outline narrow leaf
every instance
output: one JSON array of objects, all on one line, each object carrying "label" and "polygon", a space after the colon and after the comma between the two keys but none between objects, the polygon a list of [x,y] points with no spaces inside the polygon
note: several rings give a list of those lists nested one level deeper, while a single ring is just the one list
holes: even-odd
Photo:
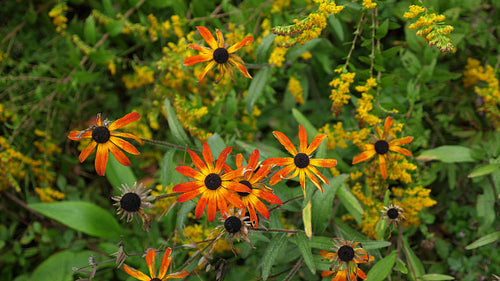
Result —
[{"label": "narrow leaf", "polygon": [[190,145],[191,143],[188,137],[179,121],[173,108],[168,98],[167,97],[164,101],[164,109],[166,113],[167,117],[167,120],[168,124],[173,136],[178,143],[184,145]]},{"label": "narrow leaf", "polygon": [[470,178],[484,176],[494,172],[500,168],[500,163],[492,163],[494,164],[489,164],[475,168],[468,176]]},{"label": "narrow leaf", "polygon": [[500,231],[498,232],[494,232],[489,234],[482,237],[470,244],[465,247],[466,250],[471,250],[485,245],[490,244],[500,239]]},{"label": "narrow leaf", "polygon": [[333,201],[339,187],[349,176],[348,174],[342,174],[329,181],[329,185],[323,188],[323,193],[316,192],[312,198],[312,226],[315,233],[323,233],[327,227],[332,214],[333,205]]},{"label": "narrow leaf", "polygon": [[183,233],[184,225],[185,220],[188,218],[188,215],[196,205],[192,200],[189,200],[189,201],[181,203],[180,205],[181,205],[179,212],[178,212],[176,224],[177,224],[177,229],[181,238],[184,239]]},{"label": "narrow leaf", "polygon": [[257,73],[254,77],[251,83],[249,88],[248,93],[245,98],[246,104],[246,109],[249,114],[252,114],[254,105],[264,90],[264,88],[270,75],[271,69],[270,67],[262,67]]},{"label": "narrow leaf", "polygon": [[316,269],[314,263],[310,245],[310,242],[304,233],[300,231],[298,231],[295,236],[296,238],[297,245],[304,259],[304,261],[312,273],[314,274],[316,273]]},{"label": "narrow leaf", "polygon": [[[126,184],[131,188],[137,180],[130,166],[124,166],[118,162],[111,152],[109,155],[108,163],[107,163],[105,176],[113,187],[121,187],[122,184]],[[130,156],[133,157],[135,156]]]},{"label": "narrow leaf", "polygon": [[267,34],[262,40],[260,45],[258,47],[256,53],[256,62],[259,64],[265,63],[267,62],[268,52],[275,39],[277,35],[276,35],[272,33]]},{"label": "narrow leaf", "polygon": [[275,263],[279,253],[284,251],[283,250],[284,246],[286,245],[287,239],[287,235],[288,234],[284,233],[283,234],[279,234],[274,237],[273,238],[269,244],[269,245],[263,258],[262,274],[262,278],[264,281],[268,279],[271,269],[274,264]]},{"label": "narrow leaf", "polygon": [[393,251],[393,252],[381,260],[376,263],[368,273],[367,276],[367,280],[371,280],[376,281],[386,280],[392,271],[392,269],[396,261],[397,257],[397,251]]},{"label": "narrow leaf", "polygon": [[434,149],[423,151],[416,159],[421,162],[425,162],[434,160],[438,160],[447,163],[470,162],[476,162],[472,157],[472,150],[469,148],[461,146],[450,145],[448,146],[441,146]]},{"label": "narrow leaf", "polygon": [[[420,260],[415,254],[409,246],[408,241],[406,237],[404,237],[403,240],[403,245],[404,251],[408,264],[409,270],[408,275],[407,275],[410,280],[415,280],[426,273],[425,272],[423,265]],[[413,275],[415,274],[416,276]]]},{"label": "narrow leaf", "polygon": [[162,160],[161,171],[161,179],[162,187],[164,188],[173,182],[173,175],[174,171],[173,167],[174,167],[173,159],[175,152],[174,148],[166,152]]},{"label": "narrow leaf", "polygon": [[361,217],[364,212],[363,208],[357,199],[346,186],[345,184],[342,184],[337,192],[337,194],[341,202],[344,206],[354,218],[358,224],[361,224],[362,219]]},{"label": "narrow leaf", "polygon": [[309,239],[312,235],[312,227],[311,216],[312,200],[309,200],[302,212],[303,216],[304,228],[306,234]]},{"label": "narrow leaf", "polygon": [[453,276],[441,274],[426,274],[419,277],[419,280],[431,281],[444,280],[455,280],[455,278]]}]

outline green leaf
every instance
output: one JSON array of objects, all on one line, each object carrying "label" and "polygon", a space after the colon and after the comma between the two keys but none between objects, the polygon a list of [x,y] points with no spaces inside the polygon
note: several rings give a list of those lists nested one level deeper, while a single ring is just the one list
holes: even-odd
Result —
[{"label": "green leaf", "polygon": [[361,240],[358,242],[362,243],[364,249],[369,250],[379,249],[382,248],[386,248],[392,245],[392,243],[388,241],[373,241],[375,240],[361,241]]},{"label": "green leaf", "polygon": [[256,60],[257,64],[262,64],[267,62],[268,58],[268,52],[275,39],[278,36],[272,33],[270,33],[262,39],[261,43],[258,47],[256,53]]},{"label": "green leaf", "polygon": [[472,157],[472,150],[469,148],[461,146],[450,145],[448,146],[441,146],[434,149],[428,150],[423,151],[417,158],[418,161],[425,162],[434,160],[438,160],[447,163],[470,162],[476,162]]},{"label": "green leaf", "polygon": [[408,273],[408,270],[405,263],[400,259],[398,258],[396,261],[396,266],[395,264],[394,270],[400,271],[401,273],[406,274]]},{"label": "green leaf", "polygon": [[248,93],[245,98],[246,104],[246,109],[249,114],[252,114],[255,103],[264,91],[264,88],[270,75],[271,69],[270,67],[262,67],[257,73],[253,79],[249,87]]},{"label": "green leaf", "polygon": [[73,275],[74,272],[72,268],[75,267],[82,267],[88,265],[88,260],[90,256],[95,256],[96,254],[91,251],[74,252],[69,250],[65,250],[51,255],[51,256],[46,259],[39,265],[36,268],[33,272],[29,280],[46,281],[70,281],[74,280]]},{"label": "green leaf", "polygon": [[214,160],[217,159],[220,154],[226,147],[226,145],[224,141],[221,136],[217,133],[215,133],[207,139],[207,143],[208,143],[212,153]]},{"label": "green leaf", "polygon": [[392,271],[392,269],[396,261],[397,257],[397,251],[392,251],[389,255],[384,258],[376,263],[367,274],[367,280],[375,281],[386,280]]},{"label": "green leaf", "polygon": [[314,263],[309,240],[303,232],[299,231],[298,230],[295,236],[296,238],[297,245],[302,254],[304,261],[312,273],[314,274],[316,273],[316,269]]},{"label": "green leaf", "polygon": [[172,106],[168,98],[165,98],[164,103],[164,109],[166,113],[167,117],[167,121],[169,125],[170,131],[171,131],[174,138],[179,144],[186,145],[191,145],[189,138],[185,132],[176,115],[175,111]]},{"label": "green leaf", "polygon": [[293,116],[299,124],[303,126],[307,133],[308,137],[308,142],[310,137],[311,141],[318,133],[318,131],[307,118],[301,112],[294,108],[292,110],[292,114]]},{"label": "green leaf", "polygon": [[86,233],[86,234],[103,238],[118,239],[120,234],[122,233],[122,229],[116,220],[109,212],[94,204],[88,202],[76,201],[64,201],[66,202],[46,203],[41,203],[29,204],[29,207],[48,217],[58,221],[73,229]]},{"label": "green leaf", "polygon": [[101,50],[97,51],[94,51],[90,53],[89,54],[90,59],[94,62],[100,64],[105,63],[113,59],[115,55],[112,52]]},{"label": "green leaf", "polygon": [[108,180],[113,187],[121,187],[122,184],[127,184],[130,188],[137,180],[130,166],[124,166],[118,162],[112,153],[110,153],[106,169],[105,175]]},{"label": "green leaf", "polygon": [[178,232],[181,238],[184,239],[183,233],[184,225],[185,220],[188,218],[188,215],[196,205],[192,200],[189,200],[180,204],[181,206],[177,216],[177,220],[176,223]]},{"label": "green leaf", "polygon": [[312,225],[311,216],[312,200],[309,200],[304,208],[303,207],[302,213],[302,217],[304,225],[304,229],[306,234],[308,238],[312,237]]},{"label": "green leaf", "polygon": [[308,41],[302,45],[297,45],[291,48],[290,48],[286,54],[286,60],[292,62],[296,61],[301,55],[311,50],[321,42],[321,39],[317,38]]},{"label": "green leaf", "polygon": [[170,2],[171,1],[159,0],[148,0],[147,3],[153,7],[156,8],[164,8],[171,5]]},{"label": "green leaf", "polygon": [[500,163],[492,163],[494,164],[489,164],[477,167],[467,176],[470,178],[484,176],[494,172],[500,168]]},{"label": "green leaf", "polygon": [[379,40],[386,36],[386,35],[388,31],[389,23],[389,19],[386,19],[385,21],[381,23],[376,31],[375,38]]},{"label": "green leaf", "polygon": [[478,196],[477,199],[476,208],[477,214],[480,219],[480,226],[477,233],[481,233],[486,230],[494,223],[496,215],[495,212],[495,203],[496,199],[492,189],[487,188],[483,190],[485,193]]},{"label": "green leaf", "polygon": [[84,35],[85,41],[87,41],[90,45],[94,45],[96,42],[96,34],[95,21],[94,16],[90,15],[91,16],[88,16],[85,22],[84,30]]},{"label": "green leaf", "polygon": [[109,34],[112,37],[119,35],[122,31],[124,27],[124,23],[119,21],[111,21],[106,27]]},{"label": "green leaf", "polygon": [[337,195],[344,206],[354,218],[358,224],[361,224],[362,220],[361,216],[364,212],[363,208],[357,199],[351,192],[347,187],[346,184],[342,184],[338,190]]},{"label": "green leaf", "polygon": [[417,278],[425,274],[425,271],[423,265],[420,260],[415,254],[409,246],[408,241],[406,237],[404,237],[403,240],[403,245],[404,251],[409,268],[408,278],[410,278],[410,280],[416,280],[415,276],[413,274],[414,272]]},{"label": "green leaf", "polygon": [[339,187],[349,176],[348,174],[342,174],[338,176],[329,181],[329,185],[323,188],[323,193],[317,192],[313,195],[312,200],[312,224],[314,233],[322,233],[326,230],[327,226],[332,214],[333,205],[333,201]]},{"label": "green leaf", "polygon": [[500,240],[500,231],[496,232],[494,232],[489,234],[482,237],[470,244],[465,247],[466,250],[471,250],[476,248],[481,247],[485,245],[490,244],[498,240]]},{"label": "green leaf", "polygon": [[419,280],[431,281],[442,280],[455,280],[455,278],[453,276],[440,274],[426,274],[419,277]]},{"label": "green leaf", "polygon": [[262,278],[264,281],[268,279],[271,269],[274,264],[279,253],[283,252],[283,248],[285,247],[287,240],[287,234],[283,233],[275,236],[271,241],[264,255],[262,265]]},{"label": "green leaf", "polygon": [[175,151],[176,150],[172,149],[166,152],[162,160],[161,171],[161,179],[162,187],[164,188],[173,182],[173,174],[175,170],[173,169],[174,165],[173,160],[175,152]]},{"label": "green leaf", "polygon": [[328,18],[328,22],[331,26],[333,30],[335,35],[336,35],[340,42],[344,42],[345,36],[344,30],[342,26],[342,21],[341,21],[334,15],[333,15]]}]

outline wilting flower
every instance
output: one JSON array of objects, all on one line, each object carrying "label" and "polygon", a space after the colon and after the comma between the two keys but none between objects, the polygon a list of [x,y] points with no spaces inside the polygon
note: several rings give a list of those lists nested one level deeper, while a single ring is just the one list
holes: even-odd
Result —
[{"label": "wilting flower", "polygon": [[113,204],[113,205],[118,207],[117,212],[118,215],[122,214],[121,218],[122,220],[125,216],[127,217],[126,221],[129,222],[135,217],[138,223],[139,221],[139,215],[143,222],[143,228],[149,230],[149,219],[147,215],[143,209],[152,207],[151,202],[156,196],[148,196],[152,189],[144,189],[141,182],[138,186],[135,181],[131,189],[127,184],[123,184],[121,189],[119,188],[121,195],[112,197],[113,200],[117,202]]},{"label": "wilting flower", "polygon": [[400,147],[400,145],[406,144],[410,143],[414,138],[409,136],[402,138],[394,139],[393,135],[388,134],[395,118],[388,117],[385,119],[383,132],[380,132],[380,130],[376,125],[375,129],[378,139],[373,136],[374,140],[373,143],[365,144],[364,151],[355,157],[353,159],[353,165],[371,158],[378,154],[379,165],[381,174],[384,179],[387,179],[387,164],[390,160],[390,156],[389,151],[397,152],[402,154],[406,156],[412,156],[412,153],[408,150]]},{"label": "wilting flower", "polygon": [[245,46],[250,45],[253,41],[253,36],[247,36],[241,41],[231,46],[226,43],[222,34],[219,30],[216,30],[217,41],[208,29],[202,26],[197,26],[198,30],[210,48],[194,44],[189,45],[190,48],[200,51],[203,54],[192,56],[184,60],[184,65],[189,66],[203,62],[209,62],[202,72],[199,77],[199,82],[201,82],[207,73],[210,70],[218,64],[221,75],[216,81],[216,83],[220,82],[226,68],[234,82],[233,70],[230,66],[235,66],[246,78],[252,78],[248,72],[241,58],[233,53]]},{"label": "wilting flower", "polygon": [[406,219],[402,212],[404,212],[403,208],[397,205],[391,204],[387,205],[389,206],[383,206],[384,210],[382,212],[382,218],[386,220],[387,220],[388,224],[391,224],[393,228],[397,226],[399,224],[404,220]]},{"label": "wilting flower", "polygon": [[224,228],[223,232],[215,239],[217,240],[225,234],[227,234],[227,239],[229,242],[232,251],[236,254],[233,243],[233,239],[236,237],[239,241],[242,237],[252,248],[253,246],[248,236],[249,230],[251,226],[247,216],[244,216],[243,210],[241,209],[235,212],[232,208],[228,213],[224,213],[219,219],[223,224],[216,227],[214,231],[221,228]]},{"label": "wilting flower", "polygon": [[132,112],[117,120],[112,123],[106,120],[102,121],[100,113],[97,116],[97,120],[96,124],[82,131],[71,131],[68,137],[69,139],[78,141],[82,139],[92,139],[92,142],[79,154],[79,161],[82,162],[88,157],[93,150],[97,147],[95,163],[95,168],[97,173],[102,176],[104,175],[110,151],[119,162],[125,166],[130,166],[131,162],[123,152],[118,148],[120,148],[131,154],[138,155],[140,154],[133,145],[118,137],[133,138],[142,144],[142,140],[134,135],[129,133],[118,132],[116,130],[130,123],[138,120],[141,116],[136,112]]},{"label": "wilting flower", "polygon": [[149,268],[150,276],[148,276],[140,271],[130,267],[125,264],[123,266],[124,270],[130,275],[135,278],[142,281],[160,281],[172,279],[178,279],[183,278],[189,274],[187,271],[178,272],[170,274],[167,274],[168,268],[170,264],[171,260],[170,255],[172,251],[171,248],[167,248],[164,254],[161,262],[159,274],[156,276],[155,267],[155,262],[156,252],[153,248],[148,250],[146,256],[146,262]]},{"label": "wilting flower", "polygon": [[[337,161],[334,159],[311,159],[312,154],[326,137],[326,134],[321,134],[315,137],[310,145],[307,147],[307,134],[305,129],[299,124],[299,134],[300,146],[298,151],[289,139],[282,133],[278,131],[273,131],[273,134],[289,153],[293,155],[293,158],[271,158],[264,161],[262,165],[286,166],[271,177],[270,181],[270,185],[274,185],[283,179],[288,179],[299,175],[300,183],[306,197],[305,188],[305,175],[307,175],[318,189],[322,192],[322,188],[316,176],[318,176],[324,183],[328,184],[328,180],[313,166],[322,167],[327,167],[331,168],[337,165]],[[292,171],[292,175],[288,176]]]},{"label": "wilting flower", "polygon": [[238,192],[252,192],[248,187],[240,183],[231,180],[242,175],[242,168],[225,173],[223,171],[226,159],[233,147],[225,148],[220,154],[214,165],[213,157],[208,144],[204,142],[203,147],[203,157],[206,164],[192,150],[187,150],[197,170],[187,166],[180,166],[175,169],[179,173],[196,180],[189,182],[177,184],[173,189],[174,192],[184,192],[177,199],[178,202],[184,202],[192,199],[201,194],[195,210],[195,214],[196,218],[200,218],[207,206],[207,216],[209,221],[215,220],[217,209],[224,213],[228,213],[227,200],[234,206],[238,208],[245,208],[244,203],[231,191]]},{"label": "wilting flower", "polygon": [[[248,211],[254,228],[258,226],[258,220],[256,210],[267,219],[269,219],[270,215],[267,208],[259,199],[263,199],[269,203],[281,205],[281,201],[277,196],[273,194],[273,190],[260,182],[264,178],[269,174],[271,166],[270,165],[266,165],[258,167],[259,154],[259,150],[254,150],[250,157],[249,156],[248,166],[244,167],[243,173],[243,177],[234,179],[238,182],[247,186],[251,189],[251,193],[245,192],[237,192]],[[236,158],[236,164],[237,168],[243,168],[243,158],[242,154],[238,154]]]},{"label": "wilting flower", "polygon": [[334,246],[332,249],[336,252],[330,252],[322,250],[319,252],[324,258],[329,260],[334,263],[330,266],[330,271],[322,271],[322,277],[333,275],[332,281],[355,281],[359,277],[365,280],[367,275],[358,267],[358,263],[366,263],[372,261],[373,257],[369,255],[367,251],[363,249],[360,243],[352,241],[348,241],[338,238],[332,239]]}]

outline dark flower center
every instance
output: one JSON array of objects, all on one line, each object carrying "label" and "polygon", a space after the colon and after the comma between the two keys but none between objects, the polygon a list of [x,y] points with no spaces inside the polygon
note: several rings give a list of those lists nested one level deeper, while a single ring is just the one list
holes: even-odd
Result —
[{"label": "dark flower center", "polygon": [[344,262],[349,262],[353,260],[355,254],[353,248],[350,246],[345,245],[341,247],[340,247],[338,251],[337,252],[339,259]]},{"label": "dark flower center", "polygon": [[110,132],[107,127],[103,126],[99,126],[99,127],[93,129],[92,132],[92,139],[98,143],[105,143],[109,140],[110,136]]},{"label": "dark flower center", "polygon": [[399,214],[398,210],[396,208],[392,208],[387,211],[387,216],[391,219],[393,220],[398,218]]},{"label": "dark flower center", "polygon": [[224,64],[225,63],[228,61],[229,55],[228,51],[224,48],[218,48],[214,51],[213,56],[214,61],[220,64]]},{"label": "dark flower center", "polygon": [[[244,185],[250,188],[251,190],[252,188],[252,186],[250,182],[245,180],[241,180],[243,181],[239,181],[239,183]],[[245,192],[237,192],[239,195],[244,197],[249,195],[251,193]]]},{"label": "dark flower center", "polygon": [[299,168],[304,168],[308,166],[310,161],[310,160],[307,154],[303,153],[298,153],[294,158],[294,164]]},{"label": "dark flower center", "polygon": [[214,173],[210,173],[212,174],[207,175],[204,181],[206,187],[211,190],[217,190],[221,185],[222,181],[219,175]]},{"label": "dark flower center", "polygon": [[389,144],[384,140],[378,140],[374,145],[374,146],[376,153],[381,154],[381,155],[386,154],[389,150]]},{"label": "dark flower center", "polygon": [[161,281],[161,279],[157,278],[154,278],[150,279],[150,281]]},{"label": "dark flower center", "polygon": [[241,220],[237,217],[235,216],[230,216],[230,217],[226,219],[224,223],[224,227],[226,230],[228,232],[233,234],[239,232],[242,226]]},{"label": "dark flower center", "polygon": [[128,212],[138,212],[141,206],[141,198],[135,193],[130,192],[123,195],[120,201],[120,207],[124,210]]}]

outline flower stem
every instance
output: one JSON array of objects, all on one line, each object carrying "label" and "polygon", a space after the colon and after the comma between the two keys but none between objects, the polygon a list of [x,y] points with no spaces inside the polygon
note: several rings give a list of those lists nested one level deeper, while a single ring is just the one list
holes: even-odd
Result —
[{"label": "flower stem", "polygon": [[[161,141],[156,140],[152,140],[141,138],[141,140],[147,143],[155,145],[173,148],[179,150],[186,151],[188,148],[187,146],[182,146],[169,143]],[[189,149],[195,152],[201,153],[201,151],[194,149],[190,148]]]},{"label": "flower stem", "polygon": [[273,229],[257,228],[251,228],[251,230],[258,231],[267,232],[271,232],[288,233],[293,233],[293,234],[297,233],[297,230],[278,229]]},{"label": "flower stem", "polygon": [[174,197],[179,195],[183,193],[180,192],[176,192],[172,193],[164,194],[156,196],[154,200],[157,201],[155,200],[160,200],[165,198]]}]

